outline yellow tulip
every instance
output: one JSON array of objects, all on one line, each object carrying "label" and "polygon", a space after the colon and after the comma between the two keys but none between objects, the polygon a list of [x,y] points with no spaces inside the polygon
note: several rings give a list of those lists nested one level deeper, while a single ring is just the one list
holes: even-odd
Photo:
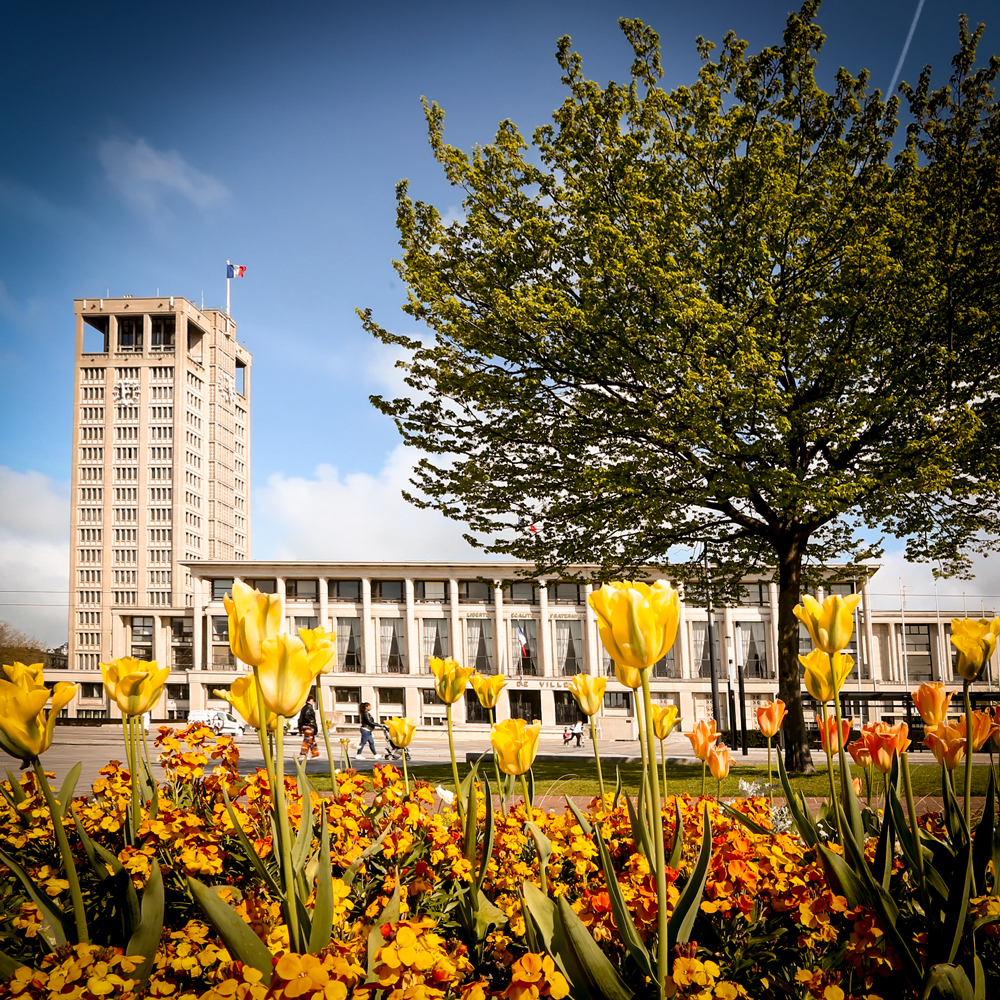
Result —
[{"label": "yellow tulip", "polygon": [[679,711],[676,705],[670,704],[664,705],[652,704],[652,726],[655,737],[661,741],[665,740],[679,721]]},{"label": "yellow tulip", "polygon": [[224,597],[224,604],[229,617],[230,649],[238,659],[251,666],[259,666],[263,658],[263,642],[279,633],[281,626],[282,612],[280,598],[276,595],[264,594],[238,581],[233,584],[232,594]]},{"label": "yellow tulip", "polygon": [[391,741],[398,747],[405,747],[409,746],[413,739],[416,728],[416,723],[408,717],[395,717],[386,720],[386,725],[389,731]]},{"label": "yellow tulip", "polygon": [[830,655],[818,649],[814,649],[808,656],[798,656],[805,670],[804,684],[814,699],[821,702],[831,701],[842,688],[854,665],[853,657],[839,652]]},{"label": "yellow tulip", "polygon": [[286,633],[281,633],[263,641],[261,645],[262,660],[257,671],[264,705],[269,712],[288,718],[298,713],[307,699],[316,677],[322,668],[322,662],[309,653],[301,639]]},{"label": "yellow tulip", "polygon": [[[641,582],[616,582],[604,585],[590,596],[589,603],[597,615],[600,635],[605,647],[615,663],[617,673],[619,667],[636,670],[648,669],[665,655],[673,645],[676,636],[679,614],[678,594],[665,580],[659,580],[651,586]],[[634,689],[640,685],[626,684]]]},{"label": "yellow tulip", "polygon": [[2,669],[10,681],[21,686],[26,686],[30,690],[44,687],[44,667],[42,663],[38,663],[27,665],[16,660],[13,664],[3,665]]},{"label": "yellow tulip", "polygon": [[804,595],[801,604],[794,609],[794,613],[805,625],[816,649],[831,654],[842,651],[850,642],[853,631],[853,613],[861,600],[861,595],[855,594],[847,597],[832,595],[826,598],[821,604],[810,595]]},{"label": "yellow tulip", "polygon": [[[232,682],[229,690],[215,689],[214,694],[228,702],[250,726],[256,729],[260,728],[260,718],[259,705],[254,677],[250,674],[241,676]],[[277,723],[277,717],[271,713],[268,720],[268,729],[272,731],[276,729]]]},{"label": "yellow tulip", "polygon": [[160,697],[165,682],[170,672],[169,666],[158,670],[156,661],[145,661],[130,657],[122,657],[111,662],[100,664],[104,685],[109,697],[116,702],[125,716],[137,716],[148,712]]},{"label": "yellow tulip", "polygon": [[583,714],[592,717],[600,710],[603,700],[607,683],[607,677],[596,677],[584,674],[576,674],[569,683],[568,687]]},{"label": "yellow tulip", "polygon": [[456,660],[449,658],[444,659],[430,656],[429,661],[432,672],[435,678],[436,691],[442,702],[449,704],[453,704],[459,701],[464,693],[469,679],[475,671],[472,667],[461,667]]},{"label": "yellow tulip", "polygon": [[509,719],[494,725],[491,735],[491,741],[498,766],[504,773],[517,776],[525,774],[531,767],[537,753],[541,723],[536,723],[530,726],[522,719]]},{"label": "yellow tulip", "polygon": [[615,676],[621,684],[633,690],[635,690],[641,687],[641,671],[636,668],[622,664],[617,661],[614,661]]},{"label": "yellow tulip", "polygon": [[[0,747],[9,754],[23,761],[28,761],[44,752],[51,745],[57,715],[73,698],[77,689],[74,683],[59,682],[50,690],[36,683],[40,675],[26,668],[18,673],[19,681],[0,679]],[[47,714],[43,711],[51,693],[52,703]]]},{"label": "yellow tulip", "polygon": [[318,667],[317,672],[325,674],[329,673],[334,669],[336,660],[336,632],[327,632],[322,626],[314,629],[299,628],[298,633],[305,646],[314,669]]},{"label": "yellow tulip", "polygon": [[475,672],[471,677],[470,681],[483,708],[492,709],[496,707],[500,693],[506,685],[506,678],[500,674],[486,676]]},{"label": "yellow tulip", "polygon": [[959,653],[955,669],[959,675],[970,682],[978,679],[993,655],[997,642],[997,636],[993,630],[993,622],[969,619],[953,619],[951,623],[951,641]]}]

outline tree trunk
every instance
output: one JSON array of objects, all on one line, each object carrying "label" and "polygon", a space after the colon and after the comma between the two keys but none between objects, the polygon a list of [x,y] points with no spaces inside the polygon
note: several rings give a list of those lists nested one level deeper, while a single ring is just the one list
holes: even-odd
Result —
[{"label": "tree trunk", "polygon": [[780,542],[775,546],[778,559],[778,662],[779,696],[785,703],[787,714],[784,724],[785,754],[785,766],[789,773],[810,773],[814,771],[806,734],[801,693],[798,621],[793,610],[800,601],[802,554],[802,540],[794,537]]}]

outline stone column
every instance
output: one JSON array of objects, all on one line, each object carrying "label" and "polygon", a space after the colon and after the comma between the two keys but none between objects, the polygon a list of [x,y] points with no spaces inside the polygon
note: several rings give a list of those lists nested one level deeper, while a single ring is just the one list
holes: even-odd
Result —
[{"label": "stone column", "polygon": [[276,592],[281,602],[282,614],[282,618],[285,630],[291,631],[291,625],[289,620],[287,604],[285,578],[282,576],[276,576]]},{"label": "stone column", "polygon": [[602,672],[602,663],[601,646],[597,624],[596,614],[590,605],[589,599],[594,590],[592,584],[588,583],[584,585],[584,643],[586,651],[585,669],[588,674],[599,677]]},{"label": "stone column", "polygon": [[165,647],[163,631],[163,616],[154,613],[153,618],[153,644],[152,648],[153,660],[157,662],[161,667],[166,661],[165,653],[169,647]]},{"label": "stone column", "polygon": [[461,624],[459,614],[459,583],[457,578],[449,578],[449,653],[450,657],[457,660],[461,665],[465,666],[466,653],[462,645]]},{"label": "stone column", "polygon": [[773,666],[775,677],[778,677],[780,668],[778,650],[778,591],[776,582],[772,581],[768,583],[768,594],[770,618],[767,630],[767,653],[769,661]]},{"label": "stone column", "polygon": [[[361,632],[363,672],[371,674],[376,673],[379,668],[378,653],[374,631],[374,622],[372,618],[371,580],[368,576],[361,579],[362,613]],[[367,698],[371,700],[372,695]]]},{"label": "stone column", "polygon": [[677,636],[674,643],[676,668],[679,679],[691,677],[691,653],[689,643],[686,606],[684,598],[684,588],[683,583],[678,586],[679,607]]},{"label": "stone column", "polygon": [[869,670],[874,692],[878,690],[878,680],[879,666],[874,639],[869,582],[869,577],[865,575],[862,585],[862,604],[864,611],[864,626],[866,643],[869,660]]},{"label": "stone column", "polygon": [[319,626],[327,630],[335,630],[335,626],[329,621],[329,601],[328,578],[324,576],[319,578]]},{"label": "stone column", "polygon": [[548,605],[547,585],[544,578],[538,581],[539,587],[539,611],[538,648],[541,676],[546,677],[553,676],[550,624]]},{"label": "stone column", "polygon": [[205,640],[204,635],[205,620],[203,598],[203,579],[199,576],[192,576],[193,596],[193,631],[192,670],[197,671],[203,669],[203,660]]},{"label": "stone column", "polygon": [[503,606],[502,579],[494,579],[494,651],[496,674],[508,674],[509,644],[504,621]]},{"label": "stone column", "polygon": [[416,626],[415,607],[414,581],[412,577],[406,577],[404,583],[406,645],[407,669],[409,674],[417,674],[421,672],[420,644]]}]

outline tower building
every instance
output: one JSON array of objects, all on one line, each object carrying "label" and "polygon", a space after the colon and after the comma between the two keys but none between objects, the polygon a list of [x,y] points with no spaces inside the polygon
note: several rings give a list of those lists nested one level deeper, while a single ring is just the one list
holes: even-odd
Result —
[{"label": "tower building", "polygon": [[247,560],[250,541],[250,353],[237,342],[236,323],[220,309],[200,309],[183,297],[124,298],[76,299],[70,582],[69,669],[82,672],[78,714],[106,715],[106,708],[86,709],[89,686],[100,680],[99,662],[126,655],[168,663],[179,674],[192,665],[192,582],[183,560]]}]

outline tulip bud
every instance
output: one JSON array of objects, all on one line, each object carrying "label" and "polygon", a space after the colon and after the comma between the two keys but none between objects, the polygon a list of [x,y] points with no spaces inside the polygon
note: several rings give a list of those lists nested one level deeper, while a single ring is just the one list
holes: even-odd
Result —
[{"label": "tulip bud", "polygon": [[501,692],[506,685],[506,678],[501,674],[487,676],[477,673],[471,675],[470,682],[483,708],[492,709],[496,707]]},{"label": "tulip bud", "polygon": [[589,717],[595,715],[601,708],[607,684],[607,677],[596,677],[584,674],[576,674],[569,683],[568,687],[582,712]]},{"label": "tulip bud", "polygon": [[962,619],[953,619],[951,623],[951,643],[959,652],[954,670],[964,679],[973,682],[979,678],[995,651],[998,636],[992,631],[992,623],[984,620]]},{"label": "tulip bud", "polygon": [[832,595],[826,598],[822,605],[810,595],[804,595],[802,603],[794,609],[794,613],[807,628],[814,646],[819,650],[829,654],[840,652],[849,644],[853,631],[853,612],[860,602],[862,596],[855,594],[847,597]]},{"label": "tulip bud", "polygon": [[772,738],[778,734],[787,713],[785,704],[780,698],[773,701],[768,701],[756,709],[758,724],[761,733],[768,738]]},{"label": "tulip bud", "polygon": [[496,724],[491,732],[491,740],[498,766],[504,773],[517,776],[525,773],[530,769],[537,753],[540,730],[540,722],[529,726],[523,719],[508,719]]},{"label": "tulip bud", "polygon": [[[75,683],[57,682],[51,691],[37,683],[43,675],[27,666],[23,671],[4,670],[9,676],[18,676],[18,681],[0,679],[0,748],[21,761],[29,761],[43,753],[51,746],[57,715],[74,697],[77,689]],[[43,710],[51,694],[52,702],[47,713]],[[23,663],[13,665],[23,667]]]},{"label": "tulip bud", "polygon": [[668,737],[679,720],[679,711],[676,705],[672,704],[662,705],[654,704],[651,706],[652,712],[652,726],[655,737],[662,742]]},{"label": "tulip bud", "polygon": [[146,661],[131,657],[124,657],[100,665],[105,688],[111,699],[115,701],[125,716],[138,716],[150,711],[159,699],[170,670],[169,666],[158,670],[156,661]]},{"label": "tulip bud", "polygon": [[274,637],[280,632],[282,613],[280,598],[276,595],[264,594],[237,580],[233,585],[231,596],[224,596],[224,603],[229,619],[229,633],[231,649],[235,657],[250,666],[259,666],[263,658],[263,642]]},{"label": "tulip bud", "polygon": [[716,744],[709,749],[707,756],[707,762],[709,770],[716,781],[722,781],[728,776],[731,765],[731,758],[730,749],[726,746],[722,744]]},{"label": "tulip bud", "polygon": [[455,659],[430,657],[429,662],[431,670],[435,678],[435,687],[438,695],[445,704],[453,704],[461,699],[465,691],[469,679],[474,672],[474,668],[468,667],[462,668]]},{"label": "tulip bud", "polygon": [[[618,670],[619,666],[625,670],[647,670],[666,654],[672,646],[676,637],[679,614],[679,602],[677,592],[663,579],[650,586],[641,582],[616,582],[604,585],[590,596],[589,603],[597,615],[601,639]],[[626,684],[636,689],[640,684]]]},{"label": "tulip bud", "polygon": [[297,714],[306,702],[316,677],[322,668],[322,662],[309,654],[303,641],[299,637],[281,633],[263,641],[261,645],[261,660],[257,672],[263,703],[268,712],[288,718]]},{"label": "tulip bud", "polygon": [[944,684],[937,682],[921,684],[917,689],[911,692],[911,696],[926,726],[933,726],[945,720],[951,699],[953,695],[945,690]]},{"label": "tulip bud", "polygon": [[416,728],[416,723],[411,719],[407,717],[396,717],[386,720],[386,725],[389,731],[391,741],[398,747],[405,747],[409,746],[413,739]]},{"label": "tulip bud", "polygon": [[691,742],[695,757],[704,763],[707,759],[709,751],[719,737],[714,719],[706,721],[702,720],[696,723],[692,732],[686,735]]}]

